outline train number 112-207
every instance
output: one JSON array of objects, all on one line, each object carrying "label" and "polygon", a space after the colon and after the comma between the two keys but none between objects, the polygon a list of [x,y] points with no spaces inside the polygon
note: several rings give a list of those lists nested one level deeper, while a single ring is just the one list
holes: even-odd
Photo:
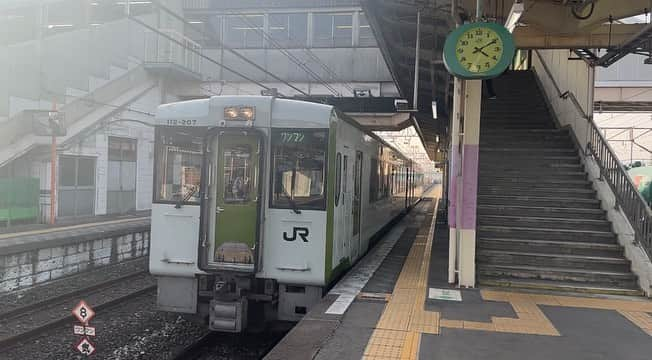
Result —
[{"label": "train number 112-207", "polygon": [[168,119],[167,121],[167,125],[170,126],[195,126],[197,122],[197,120],[192,120],[178,119],[180,120],[174,119]]}]

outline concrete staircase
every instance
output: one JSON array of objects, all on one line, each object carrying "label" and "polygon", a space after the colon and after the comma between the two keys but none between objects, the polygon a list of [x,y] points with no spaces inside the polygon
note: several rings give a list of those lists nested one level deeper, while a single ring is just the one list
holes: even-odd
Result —
[{"label": "concrete staircase", "polygon": [[499,98],[492,100],[483,100],[481,123],[478,204],[478,235],[476,257],[478,281],[483,285],[566,291],[571,292],[630,295],[640,295],[637,278],[630,270],[630,262],[626,259],[592,185],[588,179],[569,131],[556,128],[532,73],[524,71],[507,73],[493,82]]}]

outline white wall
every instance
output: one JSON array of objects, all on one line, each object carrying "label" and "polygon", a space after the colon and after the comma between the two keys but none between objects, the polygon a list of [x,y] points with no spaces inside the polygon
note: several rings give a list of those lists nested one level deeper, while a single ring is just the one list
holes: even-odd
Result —
[{"label": "white wall", "polygon": [[[593,68],[589,67],[584,61],[568,60],[570,54],[568,50],[542,50],[534,51],[532,57],[533,67],[541,83],[550,102],[555,115],[562,126],[568,125],[572,127],[583,150],[588,140],[588,121],[582,117],[583,113],[591,116],[593,111],[593,85],[594,77]],[[574,94],[582,110],[577,109],[570,99],[560,98],[551,78],[546,74],[545,65],[549,69],[559,89],[562,93],[569,91]]]}]

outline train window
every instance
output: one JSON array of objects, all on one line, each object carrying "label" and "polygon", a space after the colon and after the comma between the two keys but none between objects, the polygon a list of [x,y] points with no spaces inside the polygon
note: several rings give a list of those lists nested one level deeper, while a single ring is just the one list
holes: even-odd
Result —
[{"label": "train window", "polygon": [[272,158],[272,179],[270,207],[276,208],[324,210],[326,206],[326,156],[328,141],[328,130],[321,130],[273,129],[271,142],[272,148],[271,154]]},{"label": "train window", "polygon": [[338,152],[336,156],[336,172],[335,179],[336,177],[335,198],[335,206],[338,206],[340,197],[342,180],[342,172],[341,174],[342,166],[342,160],[341,153]]},{"label": "train window", "polygon": [[378,160],[374,158],[370,158],[370,177],[369,198],[370,202],[375,202],[378,198],[379,174],[379,169],[380,171]]},{"label": "train window", "polygon": [[156,144],[155,177],[156,181],[154,202],[171,203],[184,202],[182,203],[198,204],[200,198],[199,194],[202,157],[203,129],[192,129],[156,128],[157,139]]}]

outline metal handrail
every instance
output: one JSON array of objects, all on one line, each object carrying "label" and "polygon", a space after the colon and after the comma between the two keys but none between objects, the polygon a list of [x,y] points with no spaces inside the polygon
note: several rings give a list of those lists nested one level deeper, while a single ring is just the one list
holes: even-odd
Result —
[{"label": "metal handrail", "polygon": [[588,141],[586,145],[587,153],[593,157],[600,170],[600,178],[606,181],[615,195],[616,201],[616,206],[621,208],[634,230],[635,240],[642,246],[648,257],[652,260],[652,211],[637,189],[624,167],[594,121],[592,117],[585,113],[574,95],[571,91],[561,91],[545,61],[537,49],[535,51],[544,69],[561,98],[570,99],[587,121],[588,125]]}]

